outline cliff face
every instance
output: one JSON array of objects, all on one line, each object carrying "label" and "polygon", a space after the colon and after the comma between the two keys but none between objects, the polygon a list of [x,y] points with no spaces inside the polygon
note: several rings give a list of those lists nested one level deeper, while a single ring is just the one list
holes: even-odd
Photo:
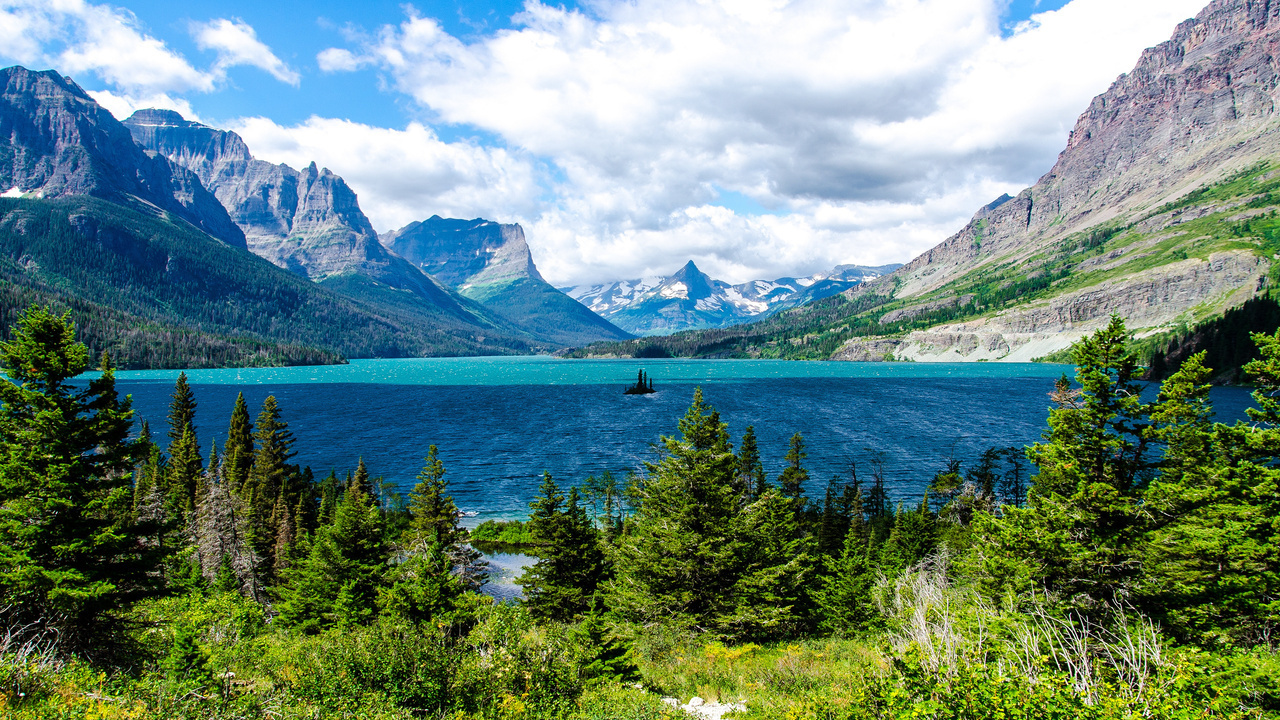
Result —
[{"label": "cliff face", "polygon": [[415,222],[383,236],[382,241],[389,249],[414,263],[442,282],[456,288],[512,281],[521,278],[543,279],[535,266],[521,226],[517,224],[502,224],[482,219],[464,220],[433,216],[425,221]]},{"label": "cliff face", "polygon": [[233,246],[245,248],[245,237],[214,196],[205,188],[195,174],[160,157],[151,156],[132,139],[128,130],[72,81],[52,71],[34,72],[18,66],[0,70],[0,169],[0,184],[6,195],[26,195],[52,199],[77,195],[88,195],[141,208],[170,213]]},{"label": "cliff face", "polygon": [[[1280,4],[1269,0],[1215,0],[1194,18],[1179,24],[1170,40],[1145,51],[1133,71],[1120,77],[1081,114],[1053,168],[1017,197],[979,212],[966,227],[885,279],[863,290],[905,298],[943,297],[984,272],[1020,267],[1029,276],[1078,247],[1090,232],[1124,233],[1134,242],[1160,248],[1159,257],[1117,249],[1124,258],[1110,265],[1115,270],[1095,286],[1073,289],[1049,300],[999,312],[994,317],[912,333],[897,344],[900,355],[922,359],[960,359],[970,356],[937,339],[962,334],[975,335],[979,347],[997,348],[971,357],[1023,359],[1066,346],[1104,322],[1112,311],[1128,318],[1132,329],[1153,333],[1190,314],[1216,313],[1255,294],[1271,264],[1260,252],[1224,263],[1196,247],[1197,238],[1187,237],[1185,249],[1165,242],[1191,214],[1223,213],[1228,207],[1187,207],[1185,217],[1163,211],[1194,190],[1276,157],[1280,144],[1276,104],[1280,92]],[[861,356],[864,341],[854,340],[837,356]],[[1140,289],[1174,285],[1182,289],[1165,296]],[[1074,266],[1077,274],[1093,272],[1090,260]],[[1055,321],[1043,323],[1048,306]]]},{"label": "cliff face", "polygon": [[381,240],[388,248],[463,295],[480,303],[492,312],[540,337],[562,345],[579,345],[601,340],[627,339],[628,334],[545,281],[536,268],[522,228],[519,224],[503,224],[483,219],[463,220],[433,216],[427,220],[413,223],[384,235]]},{"label": "cliff face", "polygon": [[318,282],[332,281],[349,287],[352,275],[399,290],[405,290],[459,318],[474,319],[474,313],[438,283],[400,257],[388,252],[378,241],[377,234],[359,206],[357,196],[338,175],[312,164],[301,171],[255,159],[239,135],[185,120],[179,113],[166,110],[140,110],[123,122],[138,143],[194,174],[213,194],[244,233],[249,250],[283,268]]}]

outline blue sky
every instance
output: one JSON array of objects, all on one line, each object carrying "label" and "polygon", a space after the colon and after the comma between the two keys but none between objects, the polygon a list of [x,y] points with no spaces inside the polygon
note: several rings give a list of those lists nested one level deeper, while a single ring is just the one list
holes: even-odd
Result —
[{"label": "blue sky", "polygon": [[1016,193],[1050,168],[1078,114],[1149,46],[1163,40],[1206,0],[582,0],[580,5],[513,2],[333,2],[0,0],[0,60],[68,73],[119,117],[139,107],[163,106],[241,134],[257,157],[299,166],[314,160],[345,177],[380,232],[435,214],[522,223],[539,266],[552,282],[574,284],[668,273],[690,260],[728,281],[812,274],[842,263],[903,262],[951,235],[978,208],[1003,192]]}]

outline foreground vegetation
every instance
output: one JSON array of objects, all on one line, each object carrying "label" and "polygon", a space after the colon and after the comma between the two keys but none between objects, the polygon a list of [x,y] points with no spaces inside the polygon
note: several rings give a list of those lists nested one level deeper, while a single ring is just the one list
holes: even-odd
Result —
[{"label": "foreground vegetation", "polygon": [[828,482],[820,500],[809,497],[804,438],[794,435],[781,473],[765,473],[751,428],[732,446],[724,423],[699,392],[657,461],[631,478],[593,477],[566,489],[547,473],[524,524],[490,527],[491,535],[526,538],[540,549],[518,604],[496,604],[478,592],[486,572],[447,492],[445,466],[433,445],[407,498],[388,491],[361,462],[347,476],[321,479],[290,463],[293,439],[273,397],[252,423],[242,400],[236,404],[222,447],[203,459],[195,429],[196,405],[183,377],[174,390],[165,451],[147,428],[133,438],[129,402],[116,396],[109,358],[89,386],[68,383],[89,361],[66,318],[32,308],[0,354],[13,383],[0,387],[0,710],[15,718],[217,718],[272,717],[672,719],[683,715],[662,696],[746,702],[740,717],[767,720],[883,718],[1187,718],[1280,716],[1274,636],[1280,597],[1280,529],[1274,523],[1280,466],[1280,335],[1256,335],[1262,357],[1248,366],[1259,387],[1249,423],[1213,424],[1203,354],[1191,356],[1162,384],[1158,399],[1143,401],[1123,324],[1117,320],[1075,348],[1076,378],[1057,382],[1044,441],[1024,449],[993,448],[970,462],[934,469],[927,496],[892,499],[877,465]]}]

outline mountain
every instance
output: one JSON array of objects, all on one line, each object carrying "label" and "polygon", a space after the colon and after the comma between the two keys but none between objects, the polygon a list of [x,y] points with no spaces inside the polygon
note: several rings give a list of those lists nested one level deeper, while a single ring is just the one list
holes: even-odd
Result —
[{"label": "mountain", "polygon": [[382,296],[400,305],[399,291],[406,291],[421,299],[424,311],[429,317],[443,313],[466,322],[486,325],[485,319],[407,261],[386,251],[359,205],[355,194],[342,179],[327,169],[319,170],[313,162],[301,171],[255,159],[239,135],[188,121],[175,111],[150,109],[137,111],[123,122],[137,143],[194,174],[210,190],[244,233],[248,248],[257,255],[306,278],[350,291],[353,287],[375,299]]},{"label": "mountain", "polygon": [[873,268],[843,264],[830,273],[803,278],[786,277],[774,280],[757,280],[733,286],[703,274],[691,260],[673,276],[647,278],[603,284],[562,288],[565,292],[619,327],[637,335],[661,335],[688,329],[719,328],[756,319],[847,290],[862,282],[879,277],[899,267],[894,265]]},{"label": "mountain", "polygon": [[1271,2],[1216,0],[1195,17],[1178,25],[1169,41],[1144,51],[1133,71],[1121,76],[1081,114],[1053,168],[1025,191],[982,207],[958,233],[885,277],[753,326],[670,339],[661,346],[595,347],[601,353],[649,352],[874,360],[889,358],[921,360],[1027,360],[1057,353],[1119,314],[1137,335],[1153,346],[1260,294],[1273,284],[1280,243],[1280,118],[1276,110],[1280,95],[1280,8]]},{"label": "mountain", "polygon": [[0,182],[5,197],[32,197],[49,199],[85,195],[125,204],[148,213],[170,214],[236,247],[245,247],[245,237],[220,204],[191,173],[148,154],[133,141],[128,131],[74,82],[52,71],[35,72],[18,66],[0,70]]},{"label": "mountain", "polygon": [[521,226],[517,224],[502,224],[482,219],[464,220],[433,217],[382,235],[381,240],[391,251],[411,261],[424,271],[466,297],[478,302],[490,311],[545,339],[564,346],[627,338],[628,334],[546,282],[536,268]]},{"label": "mountain", "polygon": [[[76,309],[80,335],[95,352],[109,349],[123,367],[138,367],[337,362],[343,357],[526,353],[538,347],[526,335],[472,320],[471,303],[435,286],[463,312],[424,315],[424,303],[408,292],[399,303],[334,292],[250,254],[242,231],[197,174],[135,144],[130,132],[73,82],[54,73],[10,68],[0,71],[0,181],[11,189],[0,197],[0,316],[8,317],[32,302]],[[414,274],[422,272],[400,259]]]}]

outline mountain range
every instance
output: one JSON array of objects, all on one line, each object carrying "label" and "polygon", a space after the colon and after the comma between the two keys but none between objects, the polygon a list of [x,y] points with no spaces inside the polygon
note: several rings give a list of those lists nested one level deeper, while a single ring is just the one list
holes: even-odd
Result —
[{"label": "mountain range", "polygon": [[1157,343],[1263,293],[1274,285],[1280,248],[1280,115],[1276,115],[1280,92],[1280,6],[1247,0],[1215,0],[1194,18],[1179,24],[1169,41],[1145,50],[1134,69],[1118,79],[1081,114],[1052,170],[1015,197],[1003,197],[982,208],[957,233],[894,272],[831,297],[751,325],[597,346],[582,354],[620,355],[641,354],[815,358],[847,360],[1029,360],[1056,354],[1119,314],[1139,337]]},{"label": "mountain range", "polygon": [[636,335],[661,335],[689,329],[721,328],[766,317],[774,313],[846,291],[861,283],[878,278],[900,267],[896,264],[877,267],[842,265],[829,272],[802,278],[785,277],[773,280],[754,280],[734,286],[701,273],[692,260],[671,276],[646,278],[602,284],[560,288],[564,292],[616,326]]},{"label": "mountain range", "polygon": [[546,284],[536,272],[519,227],[498,236],[526,257],[528,282],[510,288],[498,311],[459,292],[383,246],[343,178],[313,165],[300,170],[255,159],[239,136],[186,120],[173,111],[141,110],[121,124],[68,77],[13,66],[0,72],[0,203],[0,321],[7,321],[31,301],[76,309],[82,337],[95,351],[110,350],[123,367],[138,367],[331,362],[342,358],[539,352],[594,340],[623,338],[627,335]]}]

